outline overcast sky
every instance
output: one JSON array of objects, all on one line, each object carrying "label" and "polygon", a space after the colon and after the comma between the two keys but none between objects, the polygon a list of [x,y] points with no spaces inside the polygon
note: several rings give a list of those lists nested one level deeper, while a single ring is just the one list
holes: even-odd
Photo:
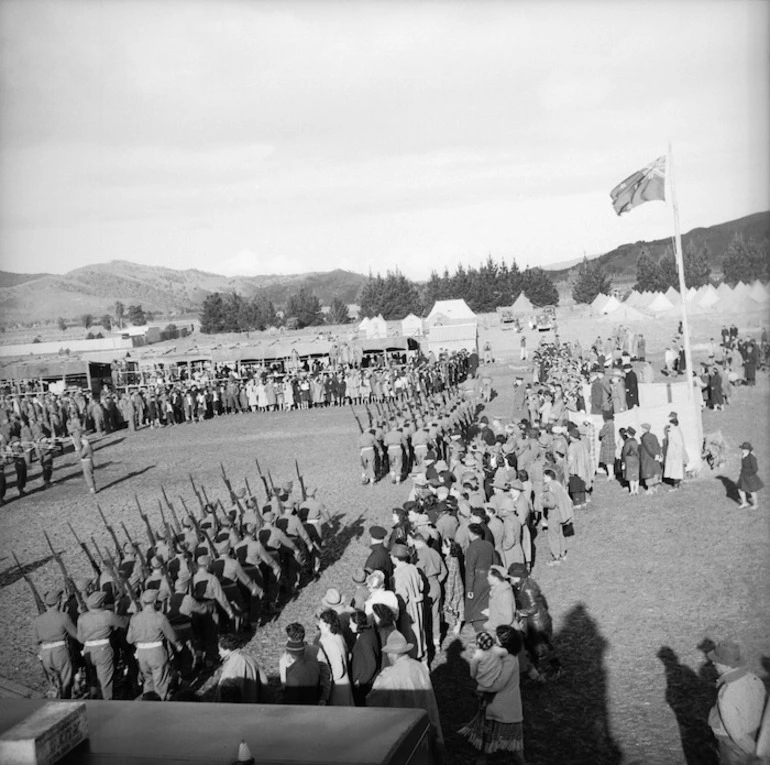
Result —
[{"label": "overcast sky", "polygon": [[607,195],[611,188],[673,146],[682,231],[770,209],[769,3],[764,0],[601,2],[247,2],[7,0],[0,2],[0,264],[6,271],[59,273],[84,265],[116,259],[233,274],[295,273],[343,268],[365,273],[397,268],[412,278],[426,279],[432,269],[479,263],[488,254],[533,267],[606,251],[622,243],[672,235],[671,207],[655,201],[617,218]]}]

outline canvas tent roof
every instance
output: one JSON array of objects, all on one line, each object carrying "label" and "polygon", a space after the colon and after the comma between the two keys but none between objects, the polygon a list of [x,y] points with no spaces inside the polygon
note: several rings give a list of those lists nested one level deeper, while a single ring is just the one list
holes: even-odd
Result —
[{"label": "canvas tent roof", "polygon": [[624,302],[628,305],[633,306],[638,306],[642,298],[642,294],[633,289]]},{"label": "canvas tent roof", "polygon": [[601,312],[603,307],[609,298],[609,296],[599,293],[594,299],[591,304],[591,308],[593,312]]},{"label": "canvas tent roof", "polygon": [[751,285],[750,290],[750,294],[752,298],[757,302],[766,302],[768,299],[768,294],[765,288],[758,279]]},{"label": "canvas tent roof", "polygon": [[608,314],[612,313],[622,306],[621,302],[617,298],[613,296],[608,296],[601,306],[598,310],[594,309],[594,313]]},{"label": "canvas tent roof", "polygon": [[605,314],[598,321],[605,322],[636,321],[647,319],[648,317],[632,305],[624,303],[610,313]]},{"label": "canvas tent roof", "polygon": [[522,291],[512,305],[512,313],[531,313],[534,311],[534,307],[530,301]]},{"label": "canvas tent roof", "polygon": [[706,285],[702,293],[696,298],[695,303],[697,306],[705,308],[711,307],[720,301],[720,297],[717,291],[712,285]]},{"label": "canvas tent roof", "polygon": [[432,325],[436,323],[447,324],[466,324],[471,323],[475,324],[477,320],[476,316],[463,299],[454,299],[452,300],[446,300],[436,301],[427,318],[428,325]]},{"label": "canvas tent roof", "polygon": [[656,293],[653,299],[646,307],[647,310],[657,313],[668,310],[674,307],[673,303],[662,293]]},{"label": "canvas tent roof", "polygon": [[721,299],[722,298],[732,295],[732,289],[727,282],[723,282],[715,289],[719,295]]},{"label": "canvas tent roof", "polygon": [[422,333],[423,329],[423,319],[411,313],[401,321],[401,330],[404,335],[409,336],[419,333]]},{"label": "canvas tent roof", "polygon": [[674,287],[669,287],[665,293],[665,297],[670,301],[673,306],[681,302],[681,297],[678,291],[673,288]]}]

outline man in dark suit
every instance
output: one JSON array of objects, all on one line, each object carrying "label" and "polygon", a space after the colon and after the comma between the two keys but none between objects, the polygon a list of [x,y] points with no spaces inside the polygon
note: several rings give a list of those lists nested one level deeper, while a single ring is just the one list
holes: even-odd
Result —
[{"label": "man in dark suit", "polygon": [[371,551],[365,563],[364,568],[367,574],[379,569],[385,576],[385,588],[392,589],[393,564],[390,557],[389,552],[385,549],[384,542],[387,532],[383,527],[377,526],[372,526],[369,530],[371,541],[370,549]]},{"label": "man in dark suit", "polygon": [[626,398],[627,409],[630,410],[639,405],[638,378],[631,365],[624,365],[625,378]]}]

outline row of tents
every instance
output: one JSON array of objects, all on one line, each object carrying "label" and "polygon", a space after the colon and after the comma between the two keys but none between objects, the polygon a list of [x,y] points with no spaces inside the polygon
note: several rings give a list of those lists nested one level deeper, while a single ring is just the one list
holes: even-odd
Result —
[{"label": "row of tents", "polygon": [[[710,284],[697,288],[692,287],[683,295],[688,314],[740,312],[767,307],[770,303],[770,289],[758,280],[749,285],[740,282],[733,287],[724,282],[716,288]],[[590,307],[592,315],[610,317],[614,320],[626,320],[643,319],[652,316],[678,315],[681,311],[682,295],[671,286],[666,292],[642,292],[632,291],[624,301],[619,300],[615,295],[597,295]]]}]

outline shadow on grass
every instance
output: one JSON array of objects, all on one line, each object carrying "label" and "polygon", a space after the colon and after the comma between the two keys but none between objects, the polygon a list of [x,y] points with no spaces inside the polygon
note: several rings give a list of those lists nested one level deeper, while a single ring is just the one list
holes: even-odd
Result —
[{"label": "shadow on grass", "polygon": [[142,469],[132,471],[121,477],[116,479],[101,487],[96,486],[100,492],[101,492],[120,484],[135,477],[143,474],[157,466],[153,465],[150,465]]},{"label": "shadow on grass", "polygon": [[722,483],[726,493],[727,498],[736,502],[737,503],[741,501],[736,483],[728,477],[723,475],[719,475],[715,477]]},{"label": "shadow on grass", "polygon": [[[718,759],[714,744],[714,737],[707,723],[709,712],[716,700],[716,689],[714,681],[716,673],[710,662],[705,662],[698,673],[680,662],[675,652],[669,646],[662,646],[657,654],[664,667],[666,679],[666,688],[665,699],[675,715],[679,729],[685,761],[689,765],[717,765]],[[713,643],[704,642],[700,647],[705,653],[713,647]]]},{"label": "shadow on grass", "polygon": [[1,572],[0,573],[0,588],[4,588],[13,585],[21,579],[23,575],[28,575],[45,565],[54,558],[50,555],[29,563],[22,563],[21,571],[15,564]]},{"label": "shadow on grass", "polygon": [[[562,666],[562,677],[541,685],[533,682],[524,676],[521,681],[524,721],[525,758],[529,765],[563,763],[574,765],[620,765],[623,754],[611,735],[607,705],[607,681],[603,658],[607,643],[584,605],[579,603],[569,613],[560,632],[553,637],[553,644]],[[469,666],[460,640],[454,640],[447,648],[447,662],[434,669],[432,679],[442,717],[442,724],[448,752],[446,764],[472,762],[474,749],[456,731],[476,713],[475,683],[469,677]]]}]

